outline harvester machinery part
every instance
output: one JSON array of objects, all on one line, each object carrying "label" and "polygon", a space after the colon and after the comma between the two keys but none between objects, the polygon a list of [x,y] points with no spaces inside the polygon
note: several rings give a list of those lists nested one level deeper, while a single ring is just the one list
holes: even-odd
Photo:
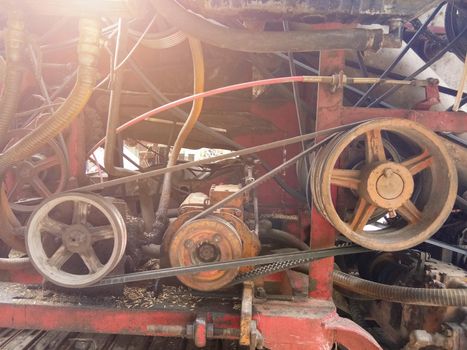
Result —
[{"label": "harvester machinery part", "polygon": [[[181,214],[169,227],[165,233],[162,248],[163,253],[168,256],[170,265],[174,267],[179,266],[187,266],[233,260],[257,256],[260,250],[260,243],[256,234],[250,230],[243,221],[243,213],[244,197],[239,197],[229,202],[220,210],[204,218],[191,220],[210,203],[215,203],[242,189],[240,185],[218,185],[211,188],[209,197],[202,193],[194,193],[188,196],[179,209]],[[219,289],[231,283],[237,275],[250,270],[248,266],[244,267],[225,270],[216,270],[178,277],[185,285],[198,290],[206,291]]]},{"label": "harvester machinery part", "polygon": [[[170,262],[172,266],[187,266],[219,261],[232,260],[238,259],[242,257],[242,242],[239,235],[231,224],[221,218],[212,216],[206,218],[200,219],[183,226],[173,237],[170,246]],[[192,288],[205,291],[219,289],[230,283],[234,279],[238,272],[238,268],[234,268],[227,270],[216,270],[178,277],[184,284]]]},{"label": "harvester machinery part", "polygon": [[[25,159],[11,167],[5,172],[5,187],[10,205],[13,210],[19,212],[30,213],[37,207],[38,201],[47,198],[53,194],[62,192],[66,187],[68,179],[68,173],[69,169],[67,155],[57,141],[51,140],[28,159]],[[8,137],[9,141],[6,147],[6,149],[17,141],[31,132],[31,130],[25,129],[17,129],[9,132]]]},{"label": "harvester machinery part", "polygon": [[[127,233],[125,223],[121,214],[110,199],[95,194],[71,193],[57,195],[49,198],[34,211],[29,220],[26,230],[26,247],[33,266],[49,281],[57,285],[70,288],[81,288],[94,284],[104,277],[115,268],[122,258],[125,251],[127,240]],[[81,266],[82,270],[77,270],[76,266]]]},{"label": "harvester machinery part", "polygon": [[[436,134],[415,122],[401,119],[381,119],[367,122],[337,136],[324,147],[319,150],[314,160],[311,188],[315,205],[322,215],[340,232],[354,242],[370,249],[386,251],[396,251],[410,248],[419,244],[431,237],[441,226],[450,214],[456,197],[457,185],[457,174],[454,164],[442,142]],[[418,149],[418,154],[401,162],[388,161],[383,143],[383,132],[401,138]],[[350,144],[362,137],[365,141],[365,165],[360,169],[338,169],[341,157]],[[358,195],[352,216],[347,220],[345,213],[339,214],[333,202],[332,190],[333,185],[355,191]],[[366,226],[373,215],[383,209],[389,217],[394,217],[398,214],[405,220],[404,227],[391,227],[377,232]],[[423,178],[426,193],[423,200],[414,202],[414,177]]]}]

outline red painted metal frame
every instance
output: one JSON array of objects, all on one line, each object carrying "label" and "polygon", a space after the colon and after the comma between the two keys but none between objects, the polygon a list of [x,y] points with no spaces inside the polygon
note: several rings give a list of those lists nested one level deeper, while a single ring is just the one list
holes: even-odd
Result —
[{"label": "red painted metal frame", "polygon": [[[317,131],[337,126],[341,124],[341,115],[339,111],[343,103],[343,92],[341,88],[333,92],[329,85],[323,84],[318,85],[317,109],[316,122],[315,126]],[[332,272],[334,268],[334,260],[333,257],[310,263],[310,284],[309,297],[330,300],[332,299]],[[336,230],[329,223],[329,222],[318,213],[316,208],[312,208],[311,221],[310,245],[314,249],[331,247],[335,245]],[[345,53],[342,51],[334,51],[320,53],[320,75],[330,75],[343,70],[345,66]]]},{"label": "red painted metal frame", "polygon": [[[119,308],[114,305],[74,305],[70,303],[48,302],[37,298],[41,294],[36,292],[36,298],[16,298],[16,291],[22,288],[20,284],[0,283],[0,327],[66,331],[145,335],[169,337],[188,337],[196,340],[198,344],[204,344],[207,339],[239,339],[240,312],[229,309],[215,311],[218,305],[193,310],[174,307],[170,305],[163,309],[127,309]],[[333,302],[304,297],[294,302],[270,300],[255,303],[253,317],[264,339],[264,346],[272,350],[286,350],[333,349],[335,342],[349,349],[358,349],[377,350],[381,349],[374,339],[365,331],[354,323],[338,316]],[[207,327],[199,327],[200,324]]]}]

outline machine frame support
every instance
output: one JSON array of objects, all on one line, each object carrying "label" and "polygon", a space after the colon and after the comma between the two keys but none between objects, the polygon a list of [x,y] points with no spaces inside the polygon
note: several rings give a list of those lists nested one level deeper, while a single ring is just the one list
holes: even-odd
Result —
[{"label": "machine frame support", "polygon": [[[241,316],[239,311],[179,310],[171,308],[161,309],[128,309],[95,305],[76,305],[15,298],[15,288],[21,288],[18,284],[1,282],[0,292],[0,327],[104,333],[109,333],[196,338],[199,344],[203,344],[205,339],[238,339],[243,335],[245,345],[254,338],[257,343],[249,346],[263,345],[272,350],[290,349],[295,350],[320,348],[331,349],[336,343],[344,345],[347,349],[381,349],[371,335],[351,321],[339,317],[332,301],[332,273],[334,266],[334,258],[328,258],[311,263],[310,282],[308,297],[291,301],[267,300],[256,304],[252,299],[252,314],[244,317],[245,324],[255,325],[249,340],[247,329],[240,333]],[[318,97],[316,123],[316,131],[352,122],[375,118],[396,117],[414,120],[435,131],[467,131],[467,116],[463,113],[343,107],[343,89],[331,90],[329,85],[321,84],[318,88]],[[314,208],[311,219],[311,246],[316,249],[334,246],[336,231]],[[345,65],[344,51],[325,51],[320,54],[320,75],[330,75],[342,71]],[[73,137],[74,142],[78,142],[80,137]],[[261,338],[261,345],[257,342]]]}]

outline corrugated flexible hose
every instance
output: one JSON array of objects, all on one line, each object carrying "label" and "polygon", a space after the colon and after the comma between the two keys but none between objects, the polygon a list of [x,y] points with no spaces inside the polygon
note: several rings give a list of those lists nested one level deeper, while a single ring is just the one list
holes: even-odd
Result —
[{"label": "corrugated flexible hose", "polygon": [[7,134],[11,121],[16,113],[20,97],[20,92],[24,69],[23,64],[26,38],[25,29],[25,25],[22,14],[15,11],[11,11],[8,16],[7,27],[5,31],[4,36],[6,59],[6,66],[3,92],[0,103],[0,145],[6,142],[5,138]]},{"label": "corrugated flexible hose", "polygon": [[0,155],[0,174],[3,174],[6,169],[17,162],[30,156],[46,143],[50,141],[64,129],[79,115],[91,96],[96,83],[97,73],[97,64],[99,55],[101,34],[101,22],[96,18],[84,18],[79,21],[80,37],[78,47],[78,54],[79,66],[76,84],[68,97],[55,113],[45,122],[25,137],[20,140],[4,153]]},{"label": "corrugated flexible hose", "polygon": [[371,298],[393,302],[416,305],[431,306],[456,306],[460,307],[467,306],[467,289],[444,289],[422,288],[416,288],[388,285],[366,280],[335,270],[333,276],[334,285],[349,291]]}]

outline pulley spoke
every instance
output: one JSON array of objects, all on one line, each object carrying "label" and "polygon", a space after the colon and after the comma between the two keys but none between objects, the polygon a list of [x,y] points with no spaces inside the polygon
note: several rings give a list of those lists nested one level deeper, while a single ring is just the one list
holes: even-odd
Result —
[{"label": "pulley spoke", "polygon": [[66,249],[64,245],[61,245],[53,255],[48,259],[48,263],[53,266],[59,269],[67,262],[74,253]]},{"label": "pulley spoke", "polygon": [[22,180],[18,180],[18,178],[14,183],[13,187],[8,191],[7,197],[9,201],[15,199],[15,196],[19,190],[23,187],[24,183]]},{"label": "pulley spoke", "polygon": [[417,223],[421,221],[422,215],[421,211],[417,208],[413,202],[409,200],[409,201],[405,202],[401,207],[397,209],[397,211],[404,219],[408,221],[408,223],[413,224]]},{"label": "pulley spoke", "polygon": [[69,226],[65,224],[53,219],[48,216],[46,216],[41,220],[39,230],[42,231],[52,234],[56,236],[61,237],[62,234],[65,230]]},{"label": "pulley spoke", "polygon": [[375,162],[381,161],[385,161],[386,159],[385,151],[382,137],[381,133],[381,129],[375,128],[370,130],[365,133],[366,149],[365,147],[366,157],[366,162],[369,164]]},{"label": "pulley spoke", "polygon": [[45,198],[50,196],[52,194],[49,189],[45,184],[41,178],[40,179],[37,175],[33,177],[31,183],[33,187],[37,193]]},{"label": "pulley spoke", "polygon": [[422,154],[419,155],[406,160],[400,164],[404,166],[409,170],[412,175],[415,175],[431,166],[433,163],[433,158],[429,153],[426,149]]},{"label": "pulley spoke", "polygon": [[87,267],[89,271],[90,274],[95,273],[100,270],[103,266],[96,254],[93,248],[91,248],[86,251],[87,252],[81,253],[80,252],[80,256]]},{"label": "pulley spoke", "polygon": [[93,243],[99,241],[109,239],[113,239],[114,237],[114,233],[111,225],[107,225],[105,226],[101,226],[88,229],[91,233],[91,238]]},{"label": "pulley spoke", "polygon": [[55,166],[60,164],[60,161],[57,155],[53,155],[51,156],[46,158],[34,164],[34,170],[36,174]]},{"label": "pulley spoke", "polygon": [[355,209],[353,218],[350,225],[353,231],[362,231],[370,219],[377,208],[377,207],[367,202],[364,198],[360,198]]},{"label": "pulley spoke", "polygon": [[331,174],[331,184],[341,187],[357,190],[360,184],[360,178],[361,174],[360,170],[338,169],[334,169]]},{"label": "pulley spoke", "polygon": [[83,224],[83,225],[87,223],[87,217],[89,206],[89,204],[85,202],[77,200],[78,201],[74,201],[72,223],[75,224]]}]

